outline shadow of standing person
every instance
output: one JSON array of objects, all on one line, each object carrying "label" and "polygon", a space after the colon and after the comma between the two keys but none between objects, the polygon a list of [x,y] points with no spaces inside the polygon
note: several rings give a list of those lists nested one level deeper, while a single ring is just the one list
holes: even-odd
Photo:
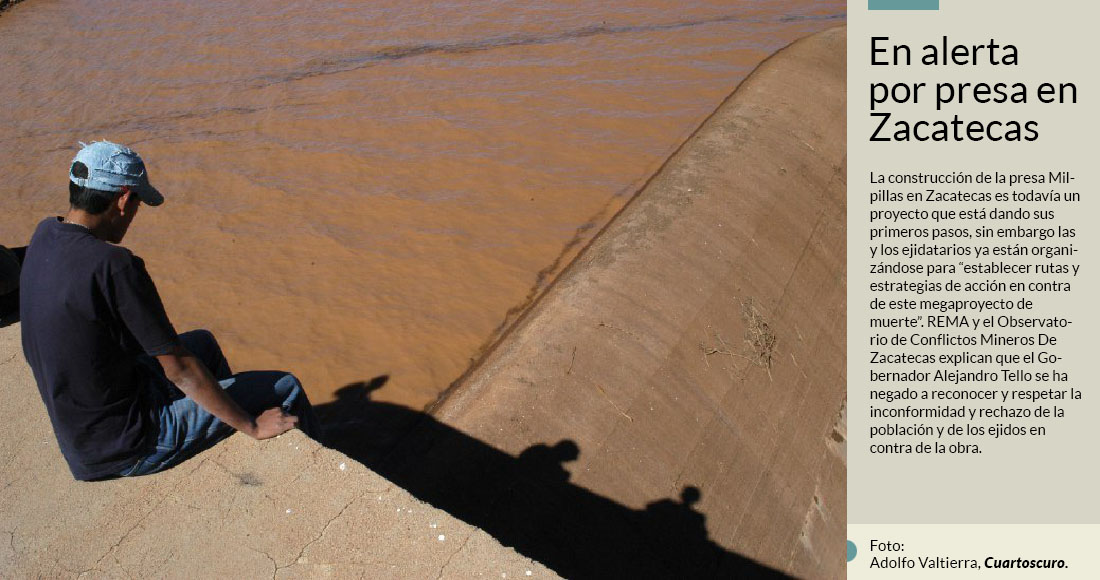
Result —
[{"label": "shadow of standing person", "polygon": [[340,388],[336,401],[314,407],[327,428],[326,444],[361,462],[420,499],[484,530],[502,543],[570,578],[623,578],[640,579],[677,578],[786,578],[782,573],[723,548],[708,539],[704,516],[692,507],[702,497],[699,488],[686,487],[679,500],[665,499],[650,503],[645,509],[635,510],[571,482],[571,475],[564,465],[579,458],[582,449],[569,438],[551,445],[540,442],[513,456],[436,420],[432,416],[400,405],[370,401],[370,394],[387,383],[387,375]]}]

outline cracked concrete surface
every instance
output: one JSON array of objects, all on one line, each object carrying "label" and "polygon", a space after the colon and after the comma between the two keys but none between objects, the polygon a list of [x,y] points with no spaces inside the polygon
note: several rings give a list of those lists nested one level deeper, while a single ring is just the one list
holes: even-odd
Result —
[{"label": "cracked concrete surface", "polygon": [[21,355],[18,324],[0,329],[0,362],[0,386],[7,398],[0,410],[0,530],[9,537],[0,537],[0,577],[115,578],[176,577],[221,578],[312,578],[319,577],[422,578],[490,577],[527,578],[557,577],[553,572],[501,545],[487,534],[419,501],[366,467],[295,432],[262,443],[239,435],[165,473],[139,478],[92,483],[74,482],[59,451],[30,372]]}]

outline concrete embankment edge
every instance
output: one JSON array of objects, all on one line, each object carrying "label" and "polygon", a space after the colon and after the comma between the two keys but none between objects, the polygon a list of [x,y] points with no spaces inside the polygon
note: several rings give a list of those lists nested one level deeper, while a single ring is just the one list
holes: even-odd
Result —
[{"label": "concrete embankment edge", "polygon": [[798,41],[762,64],[620,213],[502,339],[432,411],[437,420],[512,455],[539,443],[572,440],[579,448],[579,459],[569,465],[571,482],[635,509],[694,485],[702,492],[696,508],[704,515],[709,538],[726,549],[798,577],[842,578],[845,568],[846,469],[845,360],[846,336],[846,202],[845,29],[841,26]]},{"label": "concrete embankment edge", "polygon": [[0,330],[0,387],[5,399],[0,412],[0,578],[117,578],[132,577],[225,578],[367,577],[372,578],[542,578],[557,578],[553,572],[501,545],[489,535],[413,498],[405,491],[360,464],[295,432],[262,443],[239,434],[172,470],[154,476],[94,483],[75,482],[65,467],[30,372],[21,354],[18,324]]}]

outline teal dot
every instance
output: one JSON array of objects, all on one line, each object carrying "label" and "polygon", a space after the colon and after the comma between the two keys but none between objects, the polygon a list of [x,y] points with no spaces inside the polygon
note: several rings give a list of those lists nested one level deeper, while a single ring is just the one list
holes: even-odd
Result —
[{"label": "teal dot", "polygon": [[855,543],[849,540],[847,543],[847,561],[853,561],[857,554],[857,547]]}]

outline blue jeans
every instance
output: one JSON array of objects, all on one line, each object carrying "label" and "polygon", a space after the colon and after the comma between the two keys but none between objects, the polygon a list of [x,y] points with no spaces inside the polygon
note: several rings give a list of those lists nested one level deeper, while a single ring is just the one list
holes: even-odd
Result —
[{"label": "blue jeans", "polygon": [[[118,475],[125,476],[147,475],[172,467],[232,434],[234,429],[188,398],[166,378],[159,364],[153,359],[141,361],[153,371],[148,393],[154,420],[158,428],[154,446],[131,467],[125,469]],[[291,374],[273,371],[246,372],[233,375],[223,354],[212,333],[203,329],[180,334],[180,342],[207,367],[224,390],[247,412],[256,415],[271,407],[280,407],[299,418],[299,428],[311,437],[319,438],[319,427],[311,406],[298,379]]]}]

